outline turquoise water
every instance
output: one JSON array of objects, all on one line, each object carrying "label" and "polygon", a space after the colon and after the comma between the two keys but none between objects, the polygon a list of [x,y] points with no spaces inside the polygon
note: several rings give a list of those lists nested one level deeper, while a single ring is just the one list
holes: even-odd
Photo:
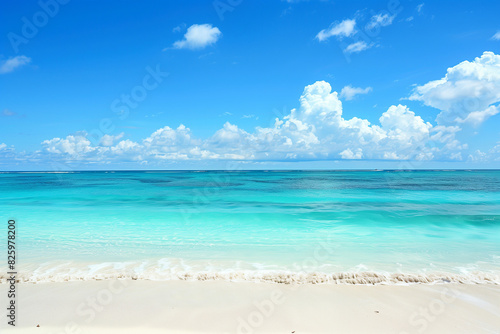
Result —
[{"label": "turquoise water", "polygon": [[[12,217],[17,221],[19,270],[23,279],[33,281],[107,278],[120,276],[148,279],[231,279],[280,281],[284,278],[298,281],[313,276],[323,281],[331,281],[334,274],[391,278],[398,274],[414,274],[425,280],[450,279],[499,282],[500,262],[500,171],[296,171],[118,172],[30,173],[0,173],[0,211],[5,222]],[[0,245],[5,249],[5,236]],[[1,268],[7,268],[3,258]]]}]

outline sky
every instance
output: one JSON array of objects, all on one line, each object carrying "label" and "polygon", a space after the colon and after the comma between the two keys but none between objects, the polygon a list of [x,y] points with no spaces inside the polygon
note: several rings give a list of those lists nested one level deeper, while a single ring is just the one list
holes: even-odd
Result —
[{"label": "sky", "polygon": [[500,3],[496,1],[346,1],[312,0],[108,1],[50,0],[14,2],[2,0],[0,35],[0,171],[41,170],[164,169],[339,169],[500,168]]}]

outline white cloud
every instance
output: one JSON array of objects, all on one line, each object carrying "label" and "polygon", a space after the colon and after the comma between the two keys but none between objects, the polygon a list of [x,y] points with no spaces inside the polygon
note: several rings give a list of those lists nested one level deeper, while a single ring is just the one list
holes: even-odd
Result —
[{"label": "white cloud", "polygon": [[166,126],[156,131],[143,141],[143,143],[146,147],[155,149],[161,152],[166,152],[173,151],[177,150],[179,146],[185,146],[196,145],[198,142],[192,138],[191,131],[190,129],[181,124],[176,130]]},{"label": "white cloud", "polygon": [[83,132],[74,135],[70,135],[63,139],[57,138],[52,138],[54,139],[44,141],[41,145],[46,145],[47,151],[54,153],[60,153],[72,155],[78,155],[94,151],[95,149],[87,138],[87,134]]},{"label": "white cloud", "polygon": [[[495,146],[492,148],[488,150],[480,150],[478,149],[471,151],[467,156],[466,162],[480,163],[489,162],[500,161],[500,142],[497,142]],[[462,160],[462,157],[460,156],[458,160]]]},{"label": "white cloud", "polygon": [[87,134],[83,132],[77,134],[73,135],[68,135],[65,139],[58,138],[54,138],[50,140],[46,140],[42,142],[42,146],[45,151],[51,153],[66,155],[72,158],[78,158],[85,157],[85,155],[96,150],[97,148],[91,145],[90,139],[87,139]]},{"label": "white cloud", "polygon": [[417,6],[416,8],[418,13],[421,13],[422,10],[424,5],[426,4],[422,3],[418,5]]},{"label": "white cloud", "polygon": [[362,159],[363,157],[362,149],[358,148],[355,152],[355,153],[350,149],[348,148],[340,153],[341,158],[344,159],[349,159],[353,160],[354,159]]},{"label": "white cloud", "polygon": [[227,122],[211,136],[204,140],[194,137],[190,129],[182,125],[175,129],[167,126],[159,129],[141,141],[122,140],[107,146],[111,142],[104,140],[98,145],[92,145],[85,133],[47,140],[42,143],[43,149],[40,154],[49,154],[53,160],[60,159],[68,161],[109,162],[131,161],[145,163],[158,163],[166,161],[191,160],[248,160],[255,161],[284,160],[367,159],[414,160],[429,160],[437,157],[450,159],[464,148],[454,137],[459,127],[434,127],[403,105],[392,106],[379,117],[379,124],[372,124],[366,119],[355,117],[348,119],[343,118],[342,103],[337,92],[333,91],[329,83],[323,81],[319,81],[311,85],[306,86],[300,98],[300,107],[275,120],[273,126],[256,128],[250,133],[234,124]]},{"label": "white cloud", "polygon": [[482,56],[475,58],[473,62],[465,61],[448,69],[446,75],[442,79],[431,81],[421,86],[417,86],[409,99],[422,101],[424,104],[442,110],[436,118],[437,124],[445,124],[469,123],[475,126],[478,126],[490,117],[498,113],[498,106],[494,106],[493,104],[500,102],[500,55],[497,55],[492,52],[484,52]]},{"label": "white cloud", "polygon": [[381,13],[375,15],[371,17],[370,22],[365,26],[370,30],[375,29],[386,26],[391,25],[396,15],[391,15],[387,13]]},{"label": "white cloud", "polygon": [[355,53],[363,51],[373,46],[371,45],[370,45],[363,41],[358,41],[347,46],[344,50],[344,52],[349,53]]},{"label": "white cloud", "polygon": [[214,44],[218,41],[222,34],[220,30],[216,27],[214,27],[210,24],[194,24],[188,28],[184,36],[184,39],[177,41],[172,46],[177,49],[201,49]]},{"label": "white cloud", "polygon": [[493,35],[491,39],[496,40],[500,40],[500,31],[497,32]]},{"label": "white cloud", "polygon": [[329,28],[321,30],[315,37],[321,42],[326,40],[333,36],[339,37],[340,38],[345,37],[349,37],[355,33],[355,29],[356,21],[353,19],[347,19],[337,24],[332,24]]},{"label": "white cloud", "polygon": [[367,94],[372,91],[371,87],[362,88],[358,87],[353,87],[349,85],[348,85],[344,87],[343,88],[340,93],[340,97],[345,99],[346,100],[352,100],[357,95],[363,94]]},{"label": "white cloud", "polygon": [[106,134],[101,137],[100,141],[100,145],[105,146],[112,146],[114,142],[115,142],[120,139],[124,136],[124,132],[119,134],[115,136]]},{"label": "white cloud", "polygon": [[[0,166],[10,165],[11,166],[15,164],[17,164],[22,161],[26,161],[26,152],[15,152],[15,150],[13,146],[8,146],[8,145],[4,143],[0,143]],[[10,167],[7,169],[11,169]]]},{"label": "white cloud", "polygon": [[[360,37],[361,33],[356,29],[356,19],[346,19],[339,23],[333,23],[329,28],[321,30],[315,37],[321,42],[325,41],[334,36],[340,40],[346,37],[352,37],[351,43],[343,49],[345,53],[355,53],[363,51],[373,47],[376,43],[363,41]],[[369,21],[364,27],[365,32],[362,34],[372,36],[378,34],[375,30],[392,24],[397,14],[391,15],[389,13],[381,12],[372,16]]]},{"label": "white cloud", "polygon": [[500,142],[498,142],[496,146],[491,149],[489,153],[490,153],[492,160],[496,161],[500,161]]},{"label": "white cloud", "polygon": [[488,159],[488,154],[485,152],[480,151],[482,150],[477,150],[470,154],[469,155],[467,160],[471,162],[486,162]]},{"label": "white cloud", "polygon": [[31,62],[31,58],[27,57],[23,55],[19,55],[21,56],[12,57],[4,61],[0,61],[0,74],[8,73],[13,71],[18,68]]},{"label": "white cloud", "polygon": [[385,113],[383,113],[379,120],[382,125],[382,128],[387,131],[387,136],[396,140],[402,143],[411,144],[426,141],[429,137],[432,126],[429,122],[424,122],[420,116],[416,116],[414,112],[410,111],[408,107],[400,105],[396,106],[392,105]]},{"label": "white cloud", "polygon": [[462,123],[470,123],[472,126],[477,127],[481,125],[486,119],[499,113],[500,112],[500,108],[496,106],[491,106],[486,109],[482,111],[475,111],[470,113],[465,119],[457,118],[457,122]]},{"label": "white cloud", "polygon": [[411,16],[407,18],[406,21],[409,22],[413,21],[415,19],[413,18],[415,17]]}]

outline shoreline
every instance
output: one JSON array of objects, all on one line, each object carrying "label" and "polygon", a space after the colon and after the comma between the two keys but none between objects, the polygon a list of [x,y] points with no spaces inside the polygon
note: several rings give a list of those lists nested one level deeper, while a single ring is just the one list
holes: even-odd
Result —
[{"label": "shoreline", "polygon": [[[270,271],[261,271],[241,270],[227,271],[167,272],[148,271],[141,273],[135,273],[130,271],[111,273],[104,272],[100,273],[70,273],[42,274],[35,276],[21,272],[15,277],[18,283],[31,284],[66,282],[82,282],[118,280],[131,280],[160,282],[177,281],[200,282],[209,281],[216,281],[238,283],[265,283],[283,285],[297,284],[302,285],[403,285],[422,284],[426,285],[445,284],[475,284],[500,286],[500,274],[478,271],[465,274],[461,274],[445,272],[415,273],[357,272],[340,272],[334,273],[312,272]],[[9,275],[0,275],[0,285],[6,284]]]},{"label": "shoreline", "polygon": [[[270,333],[396,333],[400,334],[417,333],[493,333],[500,328],[500,287],[495,285],[475,284],[439,284],[383,285],[283,284],[215,281],[158,281],[136,280],[109,280],[103,281],[63,282],[37,284],[17,283],[18,296],[18,322],[15,329],[9,329],[5,321],[0,326],[1,332],[33,333],[136,333],[140,331],[150,333]],[[0,291],[2,295],[7,294],[7,285],[1,284]]]}]

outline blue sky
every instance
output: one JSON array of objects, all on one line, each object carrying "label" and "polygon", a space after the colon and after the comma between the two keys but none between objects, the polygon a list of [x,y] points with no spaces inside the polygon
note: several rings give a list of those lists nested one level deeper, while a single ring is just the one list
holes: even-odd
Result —
[{"label": "blue sky", "polygon": [[500,25],[498,21],[499,3],[495,1],[313,1],[251,1],[247,0],[193,1],[43,1],[2,2],[0,52],[0,170],[111,169],[304,168],[500,168],[500,107]]}]

